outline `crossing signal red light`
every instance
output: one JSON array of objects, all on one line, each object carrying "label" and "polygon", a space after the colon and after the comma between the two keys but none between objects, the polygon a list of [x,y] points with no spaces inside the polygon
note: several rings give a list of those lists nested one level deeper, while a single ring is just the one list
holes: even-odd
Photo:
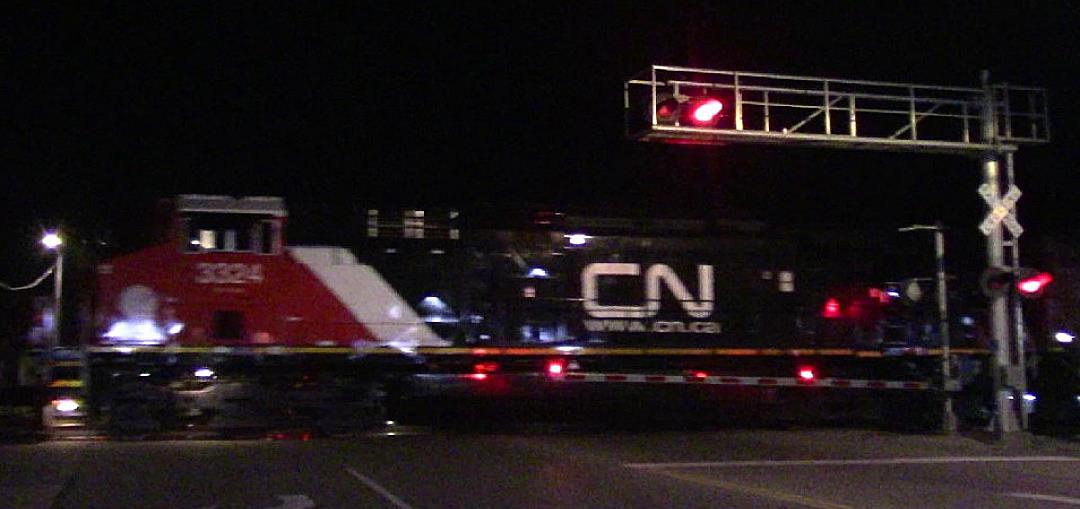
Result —
[{"label": "crossing signal red light", "polygon": [[711,126],[715,124],[723,110],[723,104],[718,99],[706,97],[694,98],[688,101],[689,109],[689,116],[691,123],[697,126]]},{"label": "crossing signal red light", "polygon": [[841,318],[841,306],[839,300],[835,298],[828,298],[826,301],[822,311],[822,318]]},{"label": "crossing signal red light", "polygon": [[980,286],[985,296],[994,297],[1005,295],[1014,282],[1014,275],[1010,269],[1002,267],[988,267],[982,274],[980,280]]},{"label": "crossing signal red light", "polygon": [[1032,298],[1040,296],[1045,289],[1053,280],[1052,275],[1046,272],[1039,272],[1032,275],[1026,275],[1017,281],[1016,286],[1018,292],[1023,296]]},{"label": "crossing signal red light", "polygon": [[816,373],[813,367],[807,366],[803,366],[798,369],[798,378],[800,382],[805,383],[813,383],[816,379]]},{"label": "crossing signal red light", "polygon": [[980,281],[984,294],[990,297],[1004,296],[1011,289],[1021,296],[1027,298],[1039,298],[1054,278],[1050,273],[1042,272],[1029,268],[1012,269],[1003,267],[989,267],[983,274]]},{"label": "crossing signal red light", "polygon": [[721,120],[726,117],[725,110],[725,102],[715,97],[705,96],[670,96],[666,95],[657,97],[655,113],[657,124],[666,125],[677,125],[695,127],[718,127]]},{"label": "crossing signal red light", "polygon": [[677,123],[680,110],[680,104],[678,100],[673,97],[670,97],[662,100],[658,100],[656,107],[657,124],[673,125]]}]

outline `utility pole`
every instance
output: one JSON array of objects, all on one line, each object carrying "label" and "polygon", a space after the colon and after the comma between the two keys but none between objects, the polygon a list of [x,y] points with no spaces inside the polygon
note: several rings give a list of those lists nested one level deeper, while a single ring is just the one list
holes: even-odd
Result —
[{"label": "utility pole", "polygon": [[935,263],[937,295],[937,305],[939,324],[939,335],[941,342],[941,365],[943,402],[942,425],[942,431],[947,434],[954,434],[957,430],[957,418],[954,411],[950,383],[952,379],[951,368],[950,336],[947,300],[947,281],[945,265],[945,246],[943,232],[944,228],[940,222],[933,225],[914,225],[898,229],[900,232],[923,231],[932,231],[934,240]]},{"label": "utility pole", "polygon": [[41,242],[45,248],[56,252],[56,258],[54,270],[53,313],[53,327],[52,336],[50,339],[49,349],[59,346],[61,338],[62,308],[63,252],[63,242],[58,232],[54,231],[49,231],[42,237]]},{"label": "utility pole", "polygon": [[53,316],[53,332],[47,340],[44,356],[44,376],[46,382],[51,382],[53,375],[53,351],[61,342],[62,306],[63,249],[63,240],[56,231],[49,231],[42,237],[41,242],[45,248],[56,252],[56,259],[54,267]]}]

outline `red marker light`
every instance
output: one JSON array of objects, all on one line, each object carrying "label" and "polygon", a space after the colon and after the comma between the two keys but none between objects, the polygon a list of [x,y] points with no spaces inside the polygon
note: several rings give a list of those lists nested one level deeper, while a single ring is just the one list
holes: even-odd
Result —
[{"label": "red marker light", "polygon": [[690,382],[699,383],[703,383],[707,381],[708,377],[708,373],[704,371],[688,371],[684,376],[685,381]]},{"label": "red marker light", "polygon": [[807,383],[814,382],[816,378],[816,375],[812,367],[800,367],[798,370],[798,377],[801,382]]},{"label": "red marker light", "polygon": [[560,360],[551,360],[546,363],[545,371],[550,375],[560,375],[564,373],[566,366],[564,361]]},{"label": "red marker light", "polygon": [[891,298],[887,291],[884,291],[878,288],[870,288],[868,291],[868,296],[872,299],[876,300],[882,304],[887,304],[890,302]]},{"label": "red marker light", "polygon": [[841,308],[839,300],[835,298],[830,298],[826,300],[822,313],[822,318],[841,318]]},{"label": "red marker light", "polygon": [[472,380],[481,381],[488,379],[488,375],[484,373],[473,373],[471,374],[466,375],[466,378],[468,378]]}]

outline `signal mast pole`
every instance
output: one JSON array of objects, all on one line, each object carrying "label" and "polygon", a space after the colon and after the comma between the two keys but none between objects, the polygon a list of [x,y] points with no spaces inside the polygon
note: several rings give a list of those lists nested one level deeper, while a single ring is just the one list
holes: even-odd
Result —
[{"label": "signal mast pole", "polygon": [[[989,296],[989,321],[993,350],[992,374],[994,389],[995,410],[993,432],[999,440],[1007,433],[1020,430],[1021,420],[1017,411],[1015,387],[1025,387],[1023,366],[1016,367],[1012,362],[1007,293]],[[980,76],[984,93],[981,116],[981,131],[983,141],[994,146],[998,143],[994,93],[989,82],[989,72],[984,70]],[[1001,150],[994,148],[983,153],[982,162],[984,184],[994,202],[1000,201],[1002,196],[1000,188],[1001,177],[1000,162]],[[999,222],[987,236],[987,263],[989,267],[1004,267],[1003,227]]]}]

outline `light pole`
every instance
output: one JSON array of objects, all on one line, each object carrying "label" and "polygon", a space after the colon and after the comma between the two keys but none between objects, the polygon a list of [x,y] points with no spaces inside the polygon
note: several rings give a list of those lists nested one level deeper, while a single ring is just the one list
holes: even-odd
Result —
[{"label": "light pole", "polygon": [[53,335],[49,349],[59,346],[61,338],[62,308],[63,251],[62,247],[63,242],[57,231],[50,231],[45,234],[41,240],[42,245],[49,250],[56,252],[56,259],[54,273],[54,320]]},{"label": "light pole", "polygon": [[951,371],[950,354],[950,340],[947,303],[947,294],[945,264],[945,248],[943,232],[944,227],[939,223],[932,225],[913,225],[899,229],[900,232],[925,231],[934,231],[934,237],[939,327],[942,349],[941,363],[942,381],[942,387],[944,398],[943,406],[942,429],[947,434],[955,433],[957,429],[957,419],[954,412],[950,390]]}]

